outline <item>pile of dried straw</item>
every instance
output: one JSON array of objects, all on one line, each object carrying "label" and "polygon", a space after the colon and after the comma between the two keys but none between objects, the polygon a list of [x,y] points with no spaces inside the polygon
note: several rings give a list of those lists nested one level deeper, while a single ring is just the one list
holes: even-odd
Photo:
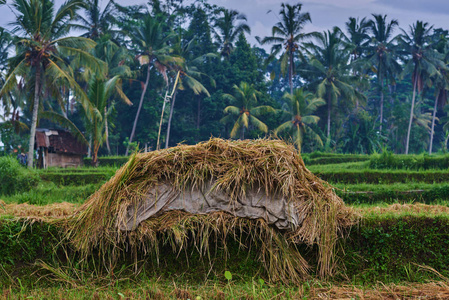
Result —
[{"label": "pile of dried straw", "polygon": [[[309,272],[310,266],[297,249],[297,244],[318,245],[318,275],[323,277],[333,274],[335,265],[336,240],[343,235],[343,229],[356,221],[356,214],[342,202],[329,185],[307,170],[302,160],[293,147],[278,140],[255,140],[233,141],[213,139],[209,141],[192,146],[183,145],[164,150],[135,155],[71,217],[67,219],[68,237],[82,254],[86,256],[97,250],[112,263],[128,250],[159,254],[159,247],[161,240],[172,245],[175,251],[179,251],[193,244],[199,252],[207,257],[210,247],[215,247],[217,243],[226,249],[226,238],[234,238],[244,247],[250,242],[260,248],[260,259],[272,281],[297,282]],[[244,242],[242,236],[248,237]]]}]

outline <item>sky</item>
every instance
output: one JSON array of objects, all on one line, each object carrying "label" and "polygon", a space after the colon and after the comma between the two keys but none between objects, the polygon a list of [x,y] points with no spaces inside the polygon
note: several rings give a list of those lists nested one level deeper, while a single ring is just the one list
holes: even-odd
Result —
[{"label": "sky", "polygon": [[[409,26],[417,20],[421,20],[437,27],[442,27],[449,30],[449,0],[330,0],[302,0],[302,11],[310,13],[313,22],[305,27],[305,31],[321,31],[330,29],[334,26],[338,26],[343,29],[347,20],[351,17],[371,17],[371,13],[378,14],[387,14],[389,19],[393,18],[398,20],[401,28],[408,30]],[[251,44],[255,44],[255,36],[263,37],[269,35],[271,31],[271,27],[278,22],[278,15],[281,1],[275,0],[209,0],[209,3],[216,4],[230,9],[234,9],[246,15],[248,20],[248,24],[251,28],[252,32],[248,39]],[[13,16],[11,12],[6,6],[0,7],[0,26],[6,26],[11,21]],[[116,0],[120,5],[142,4],[146,2],[145,0]],[[283,1],[292,4],[298,3],[298,1]],[[64,0],[56,0],[56,4],[60,5]],[[109,0],[101,0],[104,7]],[[186,0],[187,3],[193,0]],[[269,10],[273,11],[267,14]],[[7,1],[11,4],[11,0]]]}]

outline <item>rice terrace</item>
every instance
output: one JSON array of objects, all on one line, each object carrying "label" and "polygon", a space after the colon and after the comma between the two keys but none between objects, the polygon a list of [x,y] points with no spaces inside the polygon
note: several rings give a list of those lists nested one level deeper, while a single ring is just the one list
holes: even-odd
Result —
[{"label": "rice terrace", "polygon": [[0,10],[0,299],[346,299],[449,299],[449,23],[449,1],[410,2],[371,0],[320,1],[224,0],[2,0]]}]

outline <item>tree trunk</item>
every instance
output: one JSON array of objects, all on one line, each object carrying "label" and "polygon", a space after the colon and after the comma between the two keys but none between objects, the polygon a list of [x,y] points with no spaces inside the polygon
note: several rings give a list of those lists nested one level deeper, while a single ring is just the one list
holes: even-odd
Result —
[{"label": "tree trunk", "polygon": [[163,120],[163,116],[165,111],[165,107],[167,102],[166,100],[168,96],[168,94],[167,93],[164,99],[161,115],[159,127],[158,133],[157,142],[156,150],[160,150],[160,137],[161,131]]},{"label": "tree trunk", "polygon": [[293,53],[290,52],[289,59],[289,80],[290,90],[290,94],[293,95],[293,84],[292,80],[293,74]]},{"label": "tree trunk", "polygon": [[105,106],[104,110],[105,126],[105,133],[106,143],[108,154],[109,155],[111,155],[111,151],[109,141],[109,136],[108,125],[107,114],[107,110]]},{"label": "tree trunk", "polygon": [[327,137],[329,140],[330,136],[330,128],[331,112],[331,95],[328,91],[328,110],[327,127]]},{"label": "tree trunk", "polygon": [[91,165],[94,167],[98,167],[99,163],[98,165],[98,158],[99,144],[98,146],[95,142],[94,145],[92,153],[92,158]]},{"label": "tree trunk", "polygon": [[434,132],[434,128],[436,116],[437,106],[438,102],[439,90],[437,90],[434,106],[432,121],[431,129],[430,140],[429,151],[429,155],[433,154],[432,153],[433,141]]},{"label": "tree trunk", "polygon": [[201,120],[201,102],[202,98],[198,95],[197,96],[197,117],[196,124],[196,128],[199,132]]},{"label": "tree trunk", "polygon": [[409,122],[407,135],[406,144],[405,154],[408,154],[409,148],[409,144],[411,128],[413,119],[414,111],[415,100],[417,83],[418,79],[418,72],[416,72],[415,77],[414,86],[413,84],[413,89],[412,102],[410,116]]},{"label": "tree trunk", "polygon": [[148,64],[147,71],[147,75],[143,90],[141,96],[138,108],[134,122],[131,134],[129,139],[129,143],[127,147],[125,154],[125,156],[128,156],[129,150],[129,144],[131,144],[132,141],[134,136],[137,123],[141,109],[144,98],[148,85],[150,77],[150,64]]},{"label": "tree trunk", "polygon": [[30,132],[29,148],[28,152],[27,163],[28,168],[33,168],[34,152],[35,139],[36,131],[38,116],[39,103],[40,89],[40,81],[41,77],[40,62],[38,61],[36,65],[35,84],[34,98],[34,102],[32,116],[32,120]]},{"label": "tree trunk", "polygon": [[90,134],[89,139],[88,152],[87,157],[90,158],[92,157],[92,137]]},{"label": "tree trunk", "polygon": [[172,103],[170,107],[170,111],[168,123],[167,129],[166,138],[165,148],[167,149],[169,144],[170,134],[172,118],[173,115],[176,98],[177,92],[177,88],[176,88],[172,98]]},{"label": "tree trunk", "polygon": [[384,97],[383,86],[383,80],[380,75],[381,83],[381,93],[380,110],[380,125],[379,130],[380,134],[382,134],[383,116]]}]

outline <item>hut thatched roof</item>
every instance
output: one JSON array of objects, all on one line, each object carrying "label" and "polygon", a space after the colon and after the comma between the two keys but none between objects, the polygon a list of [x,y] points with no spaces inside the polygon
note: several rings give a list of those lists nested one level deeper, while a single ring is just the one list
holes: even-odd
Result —
[{"label": "hut thatched roof", "polygon": [[191,146],[182,145],[164,150],[135,155],[104,185],[87,201],[69,221],[69,237],[80,251],[87,255],[94,249],[120,251],[122,243],[133,246],[136,251],[157,251],[158,234],[171,235],[174,248],[183,248],[188,242],[188,232],[196,231],[195,240],[201,252],[207,251],[208,245],[207,239],[212,235],[219,236],[224,244],[227,235],[245,232],[261,242],[261,258],[271,279],[293,281],[308,273],[309,265],[296,249],[296,244],[318,245],[318,272],[322,277],[331,274],[334,266],[335,244],[344,227],[353,224],[355,215],[334,192],[331,186],[314,175],[306,168],[301,158],[293,147],[279,140],[255,140],[233,141],[217,139]]}]

